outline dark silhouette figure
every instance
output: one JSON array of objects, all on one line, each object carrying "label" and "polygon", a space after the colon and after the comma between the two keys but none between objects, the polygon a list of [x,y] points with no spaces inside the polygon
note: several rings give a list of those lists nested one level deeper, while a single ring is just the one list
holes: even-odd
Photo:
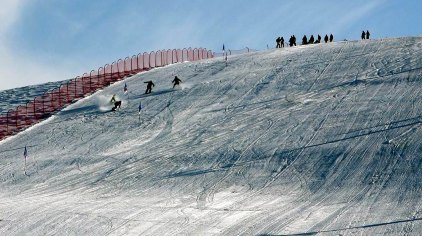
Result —
[{"label": "dark silhouette figure", "polygon": [[176,85],[179,85],[180,87],[180,82],[182,82],[176,75],[172,82],[174,84],[173,87],[174,89]]},{"label": "dark silhouette figure", "polygon": [[366,39],[369,39],[370,35],[369,31],[367,29],[366,34]]},{"label": "dark silhouette figure", "polygon": [[364,40],[365,40],[365,35],[366,35],[364,30],[363,32],[362,30],[361,39]]},{"label": "dark silhouette figure", "polygon": [[321,43],[321,39],[322,39],[320,35],[318,33],[317,40],[315,43]]},{"label": "dark silhouette figure", "polygon": [[110,110],[114,112],[115,111],[118,109],[120,109],[122,101],[121,103],[121,101],[118,101],[114,102],[114,107]]},{"label": "dark silhouette figure", "polygon": [[325,43],[327,43],[329,39],[327,33],[324,38]]},{"label": "dark silhouette figure", "polygon": [[330,34],[330,42],[333,42],[334,37],[332,36],[334,35]]},{"label": "dark silhouette figure", "polygon": [[284,38],[282,36],[281,39],[280,44],[283,49],[284,46]]},{"label": "dark silhouette figure", "polygon": [[281,48],[280,41],[281,43],[281,39],[279,36],[276,40],[276,48]]},{"label": "dark silhouette figure", "polygon": [[308,41],[307,38],[307,37],[305,34],[302,39],[302,45],[306,45]]},{"label": "dark silhouette figure", "polygon": [[145,92],[145,94],[147,94],[151,93],[152,89],[152,87],[155,87],[155,84],[151,81],[145,81],[147,82],[143,82],[147,84],[147,88]]},{"label": "dark silhouette figure", "polygon": [[314,37],[312,34],[309,39],[308,44],[313,44],[315,41]]},{"label": "dark silhouette figure", "polygon": [[296,46],[296,37],[293,35],[292,35],[289,40],[290,46],[290,47],[295,46]]}]

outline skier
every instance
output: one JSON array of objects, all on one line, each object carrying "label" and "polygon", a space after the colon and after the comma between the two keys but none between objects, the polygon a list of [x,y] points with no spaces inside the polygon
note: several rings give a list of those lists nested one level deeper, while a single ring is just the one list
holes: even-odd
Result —
[{"label": "skier", "polygon": [[176,75],[174,79],[172,82],[174,85],[173,86],[173,90],[177,84],[178,85],[180,86],[180,82],[182,82]]},{"label": "skier", "polygon": [[121,104],[123,102],[119,101],[115,101],[117,102],[114,102],[114,106],[111,110],[112,112],[113,110],[113,112],[117,110],[118,107],[120,110]]},{"label": "skier", "polygon": [[147,94],[151,93],[152,87],[155,87],[155,84],[151,81],[145,81],[147,82],[143,82],[147,84],[147,88],[145,92],[145,94]]},{"label": "skier", "polygon": [[325,43],[329,42],[328,41],[328,35],[326,34],[324,38]]},{"label": "skier", "polygon": [[365,40],[365,35],[366,35],[364,30],[363,32],[362,30],[361,39],[364,40]]},{"label": "skier", "polygon": [[369,39],[370,35],[369,31],[367,29],[366,34],[366,39]]},{"label": "skier", "polygon": [[332,36],[334,35],[330,34],[330,42],[333,42],[334,37]]}]

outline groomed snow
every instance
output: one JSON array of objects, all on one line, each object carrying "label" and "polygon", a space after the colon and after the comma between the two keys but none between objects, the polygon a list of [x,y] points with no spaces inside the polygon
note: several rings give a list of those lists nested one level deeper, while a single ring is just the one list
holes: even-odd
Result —
[{"label": "groomed snow", "polygon": [[[74,104],[48,120],[0,143],[0,235],[381,235],[422,235],[422,36],[393,39],[340,42],[270,50],[229,57],[227,66],[222,58],[179,64],[153,70],[130,77]],[[116,94],[124,101],[120,112],[103,112],[112,94]],[[150,95],[144,95],[146,80],[153,80],[156,85]],[[183,82],[181,87],[173,91],[171,81],[176,74]],[[23,148],[28,145],[27,177],[24,173]],[[130,92],[128,97],[122,93],[125,81]],[[138,106],[141,101],[144,108],[138,116]]]}]

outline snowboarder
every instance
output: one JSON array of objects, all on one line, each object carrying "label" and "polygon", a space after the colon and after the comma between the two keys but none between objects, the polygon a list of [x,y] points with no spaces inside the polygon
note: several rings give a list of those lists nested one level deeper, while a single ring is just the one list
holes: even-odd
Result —
[{"label": "snowboarder", "polygon": [[364,30],[363,32],[362,30],[361,39],[364,40],[365,40],[365,35],[366,35]]},{"label": "snowboarder", "polygon": [[176,75],[174,79],[172,82],[174,85],[173,86],[173,90],[177,84],[178,85],[180,86],[180,82],[182,82]]},{"label": "snowboarder", "polygon": [[327,33],[324,38],[325,43],[327,43],[329,39]]},{"label": "snowboarder", "polygon": [[366,39],[369,39],[370,35],[369,31],[367,29],[366,34]]},{"label": "snowboarder", "polygon": [[330,34],[330,42],[333,42],[334,37],[332,36],[334,35]]},{"label": "snowboarder", "polygon": [[147,82],[143,82],[147,84],[147,88],[145,92],[145,94],[147,94],[151,93],[152,89],[152,87],[155,87],[155,84],[151,81],[145,81]]}]

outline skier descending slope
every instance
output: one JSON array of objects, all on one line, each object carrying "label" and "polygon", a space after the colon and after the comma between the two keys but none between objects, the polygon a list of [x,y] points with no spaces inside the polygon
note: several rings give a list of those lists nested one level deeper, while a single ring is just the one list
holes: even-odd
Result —
[{"label": "skier descending slope", "polygon": [[114,105],[114,107],[110,110],[114,112],[115,111],[118,109],[120,109],[122,101],[121,103],[121,101],[117,101],[116,94],[114,94],[111,99],[110,102],[110,103]]},{"label": "skier descending slope", "polygon": [[172,82],[174,84],[173,87],[174,90],[175,86],[179,85],[179,87],[181,82],[182,82],[176,75],[174,79]]},{"label": "skier descending slope", "polygon": [[147,82],[143,82],[147,84],[147,88],[145,92],[145,94],[147,94],[151,93],[152,89],[153,86],[154,88],[155,84],[151,81],[145,81]]}]

